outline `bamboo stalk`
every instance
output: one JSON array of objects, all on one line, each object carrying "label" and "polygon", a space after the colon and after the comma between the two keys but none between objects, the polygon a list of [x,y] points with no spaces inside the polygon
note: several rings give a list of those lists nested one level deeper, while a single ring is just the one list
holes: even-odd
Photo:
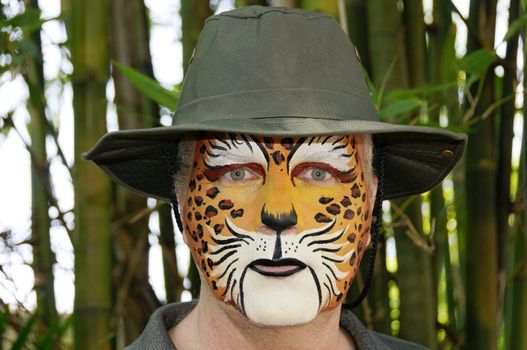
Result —
[{"label": "bamboo stalk", "polygon": [[[496,132],[493,117],[479,122],[472,127],[471,140],[467,147],[466,156],[466,224],[466,299],[467,303],[466,316],[466,332],[467,348],[472,349],[497,349],[497,303],[498,299],[497,288],[497,236],[495,212],[496,194],[496,157],[494,140]],[[485,1],[479,0],[471,0],[470,7],[470,14],[468,21],[471,27],[476,28],[483,46],[491,49],[494,45],[494,37],[496,13],[496,0]],[[493,73],[490,69],[483,78],[481,90],[477,94],[473,91],[474,96],[481,96],[475,108],[475,115],[480,115],[494,102],[493,81]],[[474,37],[469,36],[468,45],[468,54],[481,47]]]},{"label": "bamboo stalk", "polygon": [[[55,306],[55,298],[53,268],[55,258],[51,249],[50,234],[50,220],[48,215],[49,203],[49,198],[46,188],[46,177],[41,176],[40,166],[48,166],[46,150],[47,122],[45,112],[46,101],[44,93],[44,82],[42,48],[40,36],[40,30],[35,30],[28,38],[37,47],[35,56],[28,55],[24,77],[29,89],[28,109],[31,119],[29,127],[31,139],[31,154],[33,155],[31,163],[32,214],[31,218],[33,254],[33,261],[32,266],[35,276],[35,287],[37,298],[37,310],[45,330],[58,321],[57,312]],[[32,0],[26,4],[27,8],[39,9],[37,0]]]},{"label": "bamboo stalk", "polygon": [[[130,343],[140,335],[146,325],[151,314],[160,304],[149,282],[149,245],[147,237],[149,233],[148,222],[149,216],[145,215],[141,219],[121,225],[113,232],[116,270],[115,278],[118,290],[115,311],[115,316],[123,321],[125,343]],[[145,5],[142,0],[112,0],[110,4],[110,15],[114,20],[110,21],[110,44],[112,59],[151,77],[153,73],[150,54],[148,24]],[[113,69],[112,73],[115,89],[115,101],[120,129],[136,129],[152,127],[155,120],[159,120],[159,107],[141,94],[119,70]],[[132,213],[146,209],[146,198],[113,183],[113,209],[112,213],[114,221],[127,216]]]},{"label": "bamboo stalk", "polygon": [[96,348],[100,350],[112,348],[113,331],[109,324],[112,301],[112,286],[111,282],[112,260],[110,225],[110,180],[93,164],[80,159],[80,153],[89,150],[106,131],[106,122],[105,113],[107,104],[105,92],[109,75],[108,34],[108,4],[106,0],[95,0],[91,1],[71,0],[70,43],[74,72],[72,79],[74,95],[73,102],[75,117],[75,160],[74,175],[75,197],[75,228],[73,241],[75,256],[75,293],[74,316],[74,334],[75,348],[80,350]]},{"label": "bamboo stalk", "polygon": [[[514,239],[513,240],[514,251],[512,251],[513,270],[510,283],[507,287],[510,296],[509,303],[509,311],[508,315],[505,342],[506,348],[512,350],[522,350],[527,348],[527,318],[527,125],[525,116],[527,115],[527,104],[524,102],[523,109],[524,120],[523,127],[522,144],[517,190],[515,198],[516,202]],[[524,44],[524,70],[527,60],[527,48]],[[524,79],[524,96],[527,96],[527,83]]]},{"label": "bamboo stalk", "polygon": [[[503,314],[501,312],[505,290],[506,278],[506,263],[508,240],[510,235],[509,216],[512,212],[512,205],[510,195],[511,190],[512,152],[514,117],[516,110],[514,97],[501,106],[499,110],[498,163],[496,182],[497,195],[496,202],[496,215],[498,239],[497,238],[498,260],[498,315]],[[501,96],[507,96],[514,95],[516,89],[517,81],[516,75],[517,67],[516,61],[518,52],[518,47],[519,33],[517,33],[507,41],[506,55],[503,64],[504,72],[502,93]],[[518,0],[511,0],[509,8],[509,27],[519,16],[520,5]]]}]

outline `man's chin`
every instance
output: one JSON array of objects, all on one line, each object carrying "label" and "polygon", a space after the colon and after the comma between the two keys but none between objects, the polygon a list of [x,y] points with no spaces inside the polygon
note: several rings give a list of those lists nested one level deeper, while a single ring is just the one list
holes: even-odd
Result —
[{"label": "man's chin", "polygon": [[263,326],[291,326],[304,324],[313,320],[318,314],[320,307],[320,292],[317,281],[315,281],[309,269],[306,268],[289,276],[281,277],[275,277],[267,276],[250,269],[247,269],[240,286],[242,291],[240,307],[251,322]]}]

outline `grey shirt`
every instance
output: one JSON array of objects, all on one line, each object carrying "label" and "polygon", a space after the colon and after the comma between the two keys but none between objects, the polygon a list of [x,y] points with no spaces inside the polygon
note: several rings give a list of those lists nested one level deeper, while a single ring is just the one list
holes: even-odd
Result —
[{"label": "grey shirt", "polygon": [[[129,350],[176,350],[168,334],[168,330],[176,325],[186,317],[192,310],[196,304],[196,300],[191,302],[170,304],[158,308],[151,316],[148,323],[143,332],[132,344],[124,349]],[[382,350],[393,349],[401,349],[418,350],[427,349],[421,346],[398,339],[384,335],[368,330],[353,314],[350,310],[343,308],[341,313],[340,322],[340,326],[348,332],[353,340],[357,349],[361,350],[378,349]]]}]

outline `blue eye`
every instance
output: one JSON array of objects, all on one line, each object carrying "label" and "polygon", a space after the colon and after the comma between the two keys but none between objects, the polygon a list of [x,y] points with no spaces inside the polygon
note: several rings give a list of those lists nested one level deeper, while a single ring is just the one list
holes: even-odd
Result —
[{"label": "blue eye", "polygon": [[244,179],[246,175],[245,170],[241,168],[233,170],[229,174],[230,178],[235,181],[239,181]]},{"label": "blue eye", "polygon": [[322,181],[326,179],[327,175],[327,171],[320,169],[316,168],[311,170],[311,178],[316,181]]}]

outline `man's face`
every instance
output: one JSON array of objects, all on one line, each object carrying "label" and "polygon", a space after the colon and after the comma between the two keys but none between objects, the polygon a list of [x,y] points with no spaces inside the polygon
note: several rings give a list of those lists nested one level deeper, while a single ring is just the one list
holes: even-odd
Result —
[{"label": "man's face", "polygon": [[333,308],[341,303],[355,275],[363,253],[368,242],[371,219],[367,185],[354,136],[280,137],[258,137],[235,134],[212,135],[197,142],[187,195],[183,203],[183,216],[187,242],[196,263],[216,298],[233,305],[253,322],[268,325],[291,325],[310,322],[319,312]]}]

